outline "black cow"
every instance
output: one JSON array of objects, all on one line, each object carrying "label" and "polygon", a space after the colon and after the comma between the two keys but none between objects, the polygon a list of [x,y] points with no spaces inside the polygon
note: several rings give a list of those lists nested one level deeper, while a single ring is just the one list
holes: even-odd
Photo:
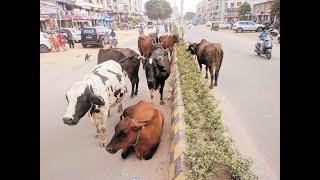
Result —
[{"label": "black cow", "polygon": [[153,101],[153,94],[157,89],[160,85],[160,95],[161,95],[160,99],[160,103],[161,105],[165,104],[163,100],[163,91],[166,79],[169,77],[171,70],[170,62],[169,60],[170,56],[169,51],[164,49],[160,46],[158,46],[152,53],[150,57],[143,60],[142,59],[144,69],[145,69],[146,76],[148,87],[150,91],[152,103]]},{"label": "black cow", "polygon": [[[128,76],[132,85],[131,98],[138,93],[139,78],[138,74],[140,65],[140,61],[143,57],[138,54],[133,50],[128,48],[114,48],[110,49],[100,49],[98,55],[98,64],[102,63],[109,60],[113,60],[119,62],[125,72]],[[134,91],[134,87],[135,89],[136,87],[135,92]]]}]

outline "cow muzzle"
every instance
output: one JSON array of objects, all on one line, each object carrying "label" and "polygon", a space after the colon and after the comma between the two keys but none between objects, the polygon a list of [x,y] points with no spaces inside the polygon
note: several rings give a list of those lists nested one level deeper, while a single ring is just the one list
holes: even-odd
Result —
[{"label": "cow muzzle", "polygon": [[110,146],[109,145],[106,147],[106,151],[110,153],[110,154],[114,154],[118,151],[116,150]]},{"label": "cow muzzle", "polygon": [[69,117],[63,117],[63,121],[65,125],[66,124],[70,126],[72,126],[76,125],[79,121],[76,120]]},{"label": "cow muzzle", "polygon": [[148,80],[147,82],[149,90],[150,89],[153,89],[151,88],[155,89],[155,80]]}]

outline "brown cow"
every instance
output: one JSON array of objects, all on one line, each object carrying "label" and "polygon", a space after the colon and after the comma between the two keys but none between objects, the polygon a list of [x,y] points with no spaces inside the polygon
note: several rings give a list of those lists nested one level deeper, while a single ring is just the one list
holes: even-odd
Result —
[{"label": "brown cow", "polygon": [[[194,43],[189,45],[188,50],[189,51],[190,51],[192,55],[196,55],[197,57],[200,68],[200,71],[202,71],[202,64],[206,64],[206,75],[205,77],[207,80],[208,76],[208,69],[209,69],[211,76],[211,83],[209,87],[211,90],[213,87],[213,76],[215,79],[214,87],[218,85],[218,78],[224,54],[221,44],[217,43],[212,43],[204,39],[203,38],[199,44]],[[213,74],[213,69],[215,66],[215,74]]]},{"label": "brown cow", "polygon": [[170,56],[171,55],[174,48],[174,45],[179,42],[179,38],[178,35],[174,34],[170,35],[163,35],[159,37],[159,40],[162,45],[163,48],[166,49],[168,48],[170,52]]},{"label": "brown cow", "polygon": [[115,133],[110,142],[107,146],[106,149],[109,153],[114,154],[120,149],[124,149],[121,155],[123,159],[127,158],[131,148],[134,148],[136,156],[139,160],[143,159],[147,160],[151,159],[158,147],[160,143],[161,139],[161,134],[164,121],[164,117],[161,111],[153,104],[143,100],[141,100],[136,104],[125,109],[121,117],[120,122],[116,125],[115,129]]},{"label": "brown cow", "polygon": [[[98,53],[98,63],[96,64],[100,64],[106,61],[111,60],[117,61],[120,64],[130,80],[132,85],[131,97],[133,97],[133,95],[137,95],[138,92],[139,78],[138,74],[140,65],[140,60],[145,58],[142,57],[133,50],[128,48],[113,48],[111,49],[100,49]],[[136,87],[135,92],[134,91],[134,87],[135,89]]]},{"label": "brown cow", "polygon": [[145,58],[149,58],[150,57],[153,50],[154,50],[154,46],[155,44],[153,42],[152,38],[149,36],[141,35],[140,37],[139,35],[138,42],[138,48],[142,57],[143,55]]}]

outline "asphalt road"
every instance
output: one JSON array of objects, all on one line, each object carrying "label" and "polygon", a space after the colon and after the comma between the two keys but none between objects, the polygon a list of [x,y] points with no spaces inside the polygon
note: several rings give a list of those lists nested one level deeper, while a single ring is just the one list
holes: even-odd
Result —
[{"label": "asphalt road", "polygon": [[[258,33],[236,33],[231,30],[210,31],[209,29],[202,26],[197,26],[186,30],[185,38],[191,42],[195,42],[199,43],[203,38],[213,42],[221,43],[224,51],[224,57],[218,80],[219,84],[210,91],[221,102],[221,106],[225,123],[237,147],[242,154],[252,157],[254,161],[253,169],[258,176],[264,180],[273,180],[280,179],[280,44],[276,42],[276,37],[273,43],[274,46],[271,60],[267,60],[263,57],[258,56],[253,52],[255,43],[258,37]],[[203,74],[205,68],[203,66]]]},{"label": "asphalt road", "polygon": [[[40,114],[40,161],[41,165],[40,178],[47,180],[100,180],[104,179],[109,180],[126,180],[136,178],[140,180],[161,180],[168,179],[170,140],[170,122],[171,118],[170,103],[167,99],[169,86],[167,81],[164,92],[165,105],[160,106],[159,101],[160,98],[159,93],[155,93],[155,103],[161,110],[165,117],[162,136],[160,146],[151,160],[147,161],[137,159],[134,153],[130,154],[124,161],[121,157],[121,150],[114,154],[110,154],[103,148],[99,147],[99,140],[95,138],[96,131],[86,115],[80,121],[78,125],[70,127],[64,124],[62,119],[67,107],[67,102],[65,98],[65,94],[75,81],[82,80],[86,74],[91,72],[96,64],[99,47],[82,48],[81,44],[77,43],[75,49],[69,49],[68,52],[52,52],[40,55],[40,74],[41,78],[40,83],[40,105],[41,109]],[[144,70],[140,67],[139,75],[140,79],[138,96],[131,98],[126,94],[123,101],[123,109],[136,103],[140,100],[150,100],[150,94],[146,82]],[[138,52],[137,46],[138,30],[118,33],[119,43],[118,47],[130,48]],[[108,118],[107,125],[107,138],[109,142],[114,133],[114,128],[119,119],[120,113],[116,113],[117,107],[111,109],[111,117]],[[84,62],[85,53],[92,54],[90,62]],[[131,93],[131,84],[127,77],[126,82]]]}]

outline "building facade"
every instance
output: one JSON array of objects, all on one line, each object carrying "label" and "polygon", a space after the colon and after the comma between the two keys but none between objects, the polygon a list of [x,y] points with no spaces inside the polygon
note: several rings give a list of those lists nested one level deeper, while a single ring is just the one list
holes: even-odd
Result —
[{"label": "building facade", "polygon": [[273,0],[253,0],[252,4],[253,4],[252,12],[253,18],[256,21],[268,21],[273,20],[273,17],[270,16],[271,7],[272,7]]},{"label": "building facade", "polygon": [[59,29],[57,28],[75,28],[79,29],[85,26],[95,26],[100,25],[107,26],[111,26],[112,22],[127,22],[129,17],[135,18],[141,21],[143,19],[144,9],[142,0],[55,0],[54,3],[50,2],[44,2],[40,1],[40,31]]}]

